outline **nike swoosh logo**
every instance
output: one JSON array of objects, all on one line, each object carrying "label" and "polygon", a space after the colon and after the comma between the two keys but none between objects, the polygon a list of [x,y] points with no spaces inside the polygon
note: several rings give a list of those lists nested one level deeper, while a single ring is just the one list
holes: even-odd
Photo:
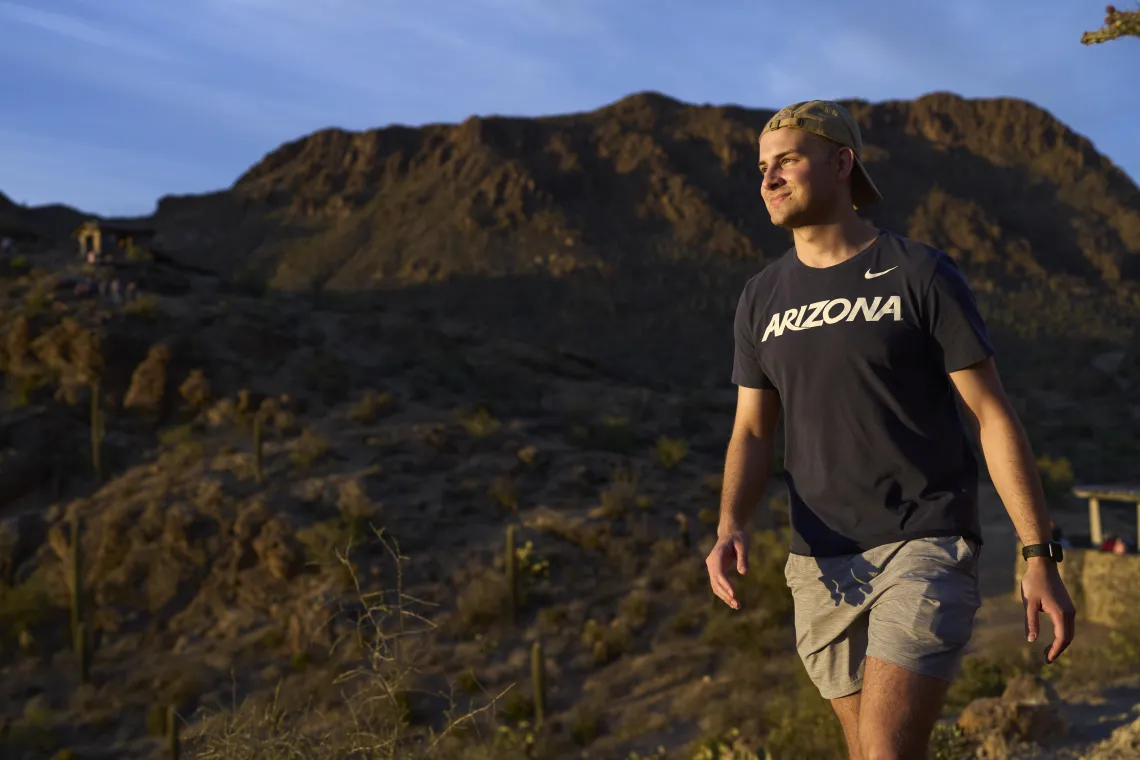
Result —
[{"label": "nike swoosh logo", "polygon": [[892,271],[898,267],[896,266],[876,273],[872,273],[869,269],[865,273],[865,279],[872,279],[886,274]]}]

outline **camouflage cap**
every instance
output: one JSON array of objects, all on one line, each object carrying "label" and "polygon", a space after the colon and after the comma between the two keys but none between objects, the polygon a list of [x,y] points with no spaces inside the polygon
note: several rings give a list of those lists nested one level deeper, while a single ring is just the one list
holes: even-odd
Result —
[{"label": "camouflage cap", "polygon": [[853,150],[856,171],[852,174],[852,197],[854,208],[860,209],[882,200],[882,195],[872,181],[862,161],[862,141],[858,125],[848,110],[833,101],[813,100],[792,104],[780,110],[770,119],[761,132],[761,136],[766,132],[786,127],[798,128],[825,138]]}]

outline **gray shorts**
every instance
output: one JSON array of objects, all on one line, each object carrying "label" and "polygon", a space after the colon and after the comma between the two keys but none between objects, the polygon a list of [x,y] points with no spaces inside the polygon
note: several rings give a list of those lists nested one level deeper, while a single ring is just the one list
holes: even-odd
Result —
[{"label": "gray shorts", "polygon": [[819,558],[790,554],[784,571],[794,602],[797,649],[810,677],[824,698],[833,699],[860,691],[866,654],[947,682],[955,676],[972,633],[974,616],[981,603],[978,582],[978,547],[975,541],[957,537],[915,539],[875,547],[860,554]]}]

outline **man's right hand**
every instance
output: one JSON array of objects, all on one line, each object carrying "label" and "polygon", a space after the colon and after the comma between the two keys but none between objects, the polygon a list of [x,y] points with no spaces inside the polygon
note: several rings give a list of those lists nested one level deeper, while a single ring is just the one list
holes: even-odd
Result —
[{"label": "man's right hand", "polygon": [[744,531],[736,530],[719,537],[706,560],[712,589],[717,596],[733,609],[740,609],[741,605],[736,596],[734,586],[728,575],[734,569],[741,575],[747,574],[747,537]]}]

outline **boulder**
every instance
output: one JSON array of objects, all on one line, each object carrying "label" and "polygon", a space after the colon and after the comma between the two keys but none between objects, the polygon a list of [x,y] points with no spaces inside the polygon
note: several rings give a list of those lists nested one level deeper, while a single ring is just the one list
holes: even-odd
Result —
[{"label": "boulder", "polygon": [[1086,760],[1133,760],[1140,757],[1140,717],[1132,722],[1121,726],[1114,730],[1110,737],[1089,749],[1082,757]]},{"label": "boulder", "polygon": [[1046,745],[1068,736],[1068,723],[1062,711],[1062,703],[1051,683],[1038,677],[1026,674],[1010,679],[1001,697],[976,699],[965,708],[956,722],[969,739],[981,743],[1008,740]]}]

